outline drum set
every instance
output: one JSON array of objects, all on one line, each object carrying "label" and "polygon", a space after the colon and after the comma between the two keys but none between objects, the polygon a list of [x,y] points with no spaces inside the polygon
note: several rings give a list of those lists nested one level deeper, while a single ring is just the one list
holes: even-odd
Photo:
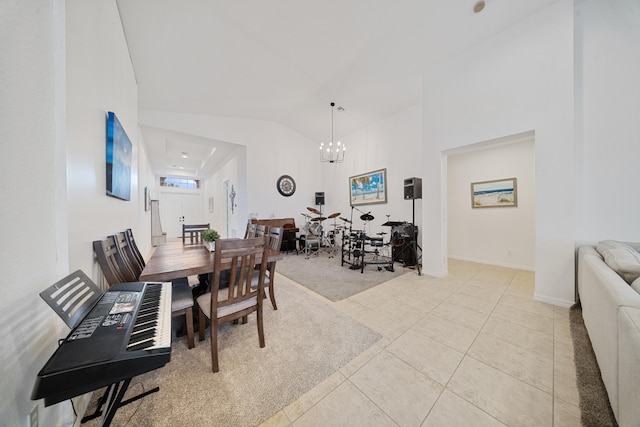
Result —
[{"label": "drum set", "polygon": [[[338,212],[325,217],[320,210],[307,206],[307,211],[311,213],[300,213],[305,219],[304,232],[299,239],[300,250],[304,252],[305,260],[324,251],[331,258],[335,256],[339,248],[341,249],[341,266],[348,264],[350,269],[359,270],[363,273],[365,265],[376,265],[379,272],[383,269],[394,272],[391,241],[385,242],[383,237],[388,233],[382,232],[370,235],[364,231],[368,229],[368,225],[375,217],[369,213],[362,213],[360,218],[363,222],[362,230],[353,230],[352,221],[344,217]],[[327,226],[331,228],[326,232],[323,223],[328,220],[334,220]],[[338,224],[338,218],[343,224]]]},{"label": "drum set", "polygon": [[[359,270],[363,273],[365,265],[376,265],[379,272],[383,269],[394,272],[393,259],[390,247],[390,242],[385,243],[383,237],[387,232],[380,232],[375,235],[369,235],[365,232],[368,223],[375,218],[369,213],[361,214],[360,218],[363,222],[363,230],[355,230],[350,227],[349,229],[343,228],[342,248],[341,255],[342,253],[341,265],[350,264],[350,269]],[[350,224],[352,222],[341,217],[341,219]]]},{"label": "drum set", "polygon": [[[300,214],[305,218],[305,224],[303,228],[305,234],[300,236],[300,249],[304,252],[307,259],[312,255],[318,255],[322,249],[327,252],[330,258],[334,257],[337,251],[336,236],[340,231],[342,227],[336,223],[336,219],[340,216],[339,212],[327,216],[323,216],[321,211],[312,207],[306,207],[308,211],[316,215],[315,217],[305,213]],[[325,232],[323,222],[331,219],[335,220],[329,226],[334,228]]]}]

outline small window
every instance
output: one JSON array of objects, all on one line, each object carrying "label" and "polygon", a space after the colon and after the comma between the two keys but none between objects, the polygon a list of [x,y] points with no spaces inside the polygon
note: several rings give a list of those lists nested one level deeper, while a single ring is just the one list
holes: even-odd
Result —
[{"label": "small window", "polygon": [[185,178],[160,177],[160,186],[177,188],[188,189],[200,189],[200,180]]}]

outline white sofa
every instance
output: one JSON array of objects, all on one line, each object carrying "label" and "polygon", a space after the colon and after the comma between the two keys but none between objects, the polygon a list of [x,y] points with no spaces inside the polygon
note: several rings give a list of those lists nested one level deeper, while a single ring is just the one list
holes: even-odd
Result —
[{"label": "white sofa", "polygon": [[640,277],[640,244],[609,241],[604,241],[595,246],[585,245],[578,248],[578,293],[585,325],[587,329],[615,417],[621,427],[640,426]]}]

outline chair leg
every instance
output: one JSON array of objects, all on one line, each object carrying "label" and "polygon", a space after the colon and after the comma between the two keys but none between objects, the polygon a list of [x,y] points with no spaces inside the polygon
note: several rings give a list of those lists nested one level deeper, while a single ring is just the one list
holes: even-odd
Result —
[{"label": "chair leg", "polygon": [[211,329],[210,333],[211,341],[211,346],[212,368],[212,372],[219,372],[218,355],[217,329],[217,320],[211,319],[211,323],[210,327]]},{"label": "chair leg", "polygon": [[258,307],[256,314],[257,316],[257,323],[259,339],[259,343],[261,348],[264,348],[265,346],[264,330],[263,326],[262,305],[261,303]]},{"label": "chair leg", "polygon": [[271,282],[268,288],[269,289],[268,293],[274,310],[278,310],[277,305],[275,299],[274,290],[274,286],[273,282]]},{"label": "chair leg", "polygon": [[195,347],[194,340],[194,334],[193,315],[193,311],[192,307],[185,308],[186,325],[188,341],[188,348],[191,349]]},{"label": "chair leg", "polygon": [[198,337],[200,342],[204,341],[205,337],[206,316],[204,314],[201,308],[199,308],[199,326]]}]

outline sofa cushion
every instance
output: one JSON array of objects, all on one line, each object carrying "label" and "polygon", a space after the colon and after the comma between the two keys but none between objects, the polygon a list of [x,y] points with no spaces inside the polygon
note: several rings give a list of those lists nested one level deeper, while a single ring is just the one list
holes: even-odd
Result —
[{"label": "sofa cushion", "polygon": [[640,293],[640,277],[636,278],[631,284],[631,286],[636,292]]},{"label": "sofa cushion", "polygon": [[598,243],[596,249],[602,256],[606,264],[623,278],[626,282],[630,284],[640,276],[640,253],[626,243],[610,240],[606,240]]}]

